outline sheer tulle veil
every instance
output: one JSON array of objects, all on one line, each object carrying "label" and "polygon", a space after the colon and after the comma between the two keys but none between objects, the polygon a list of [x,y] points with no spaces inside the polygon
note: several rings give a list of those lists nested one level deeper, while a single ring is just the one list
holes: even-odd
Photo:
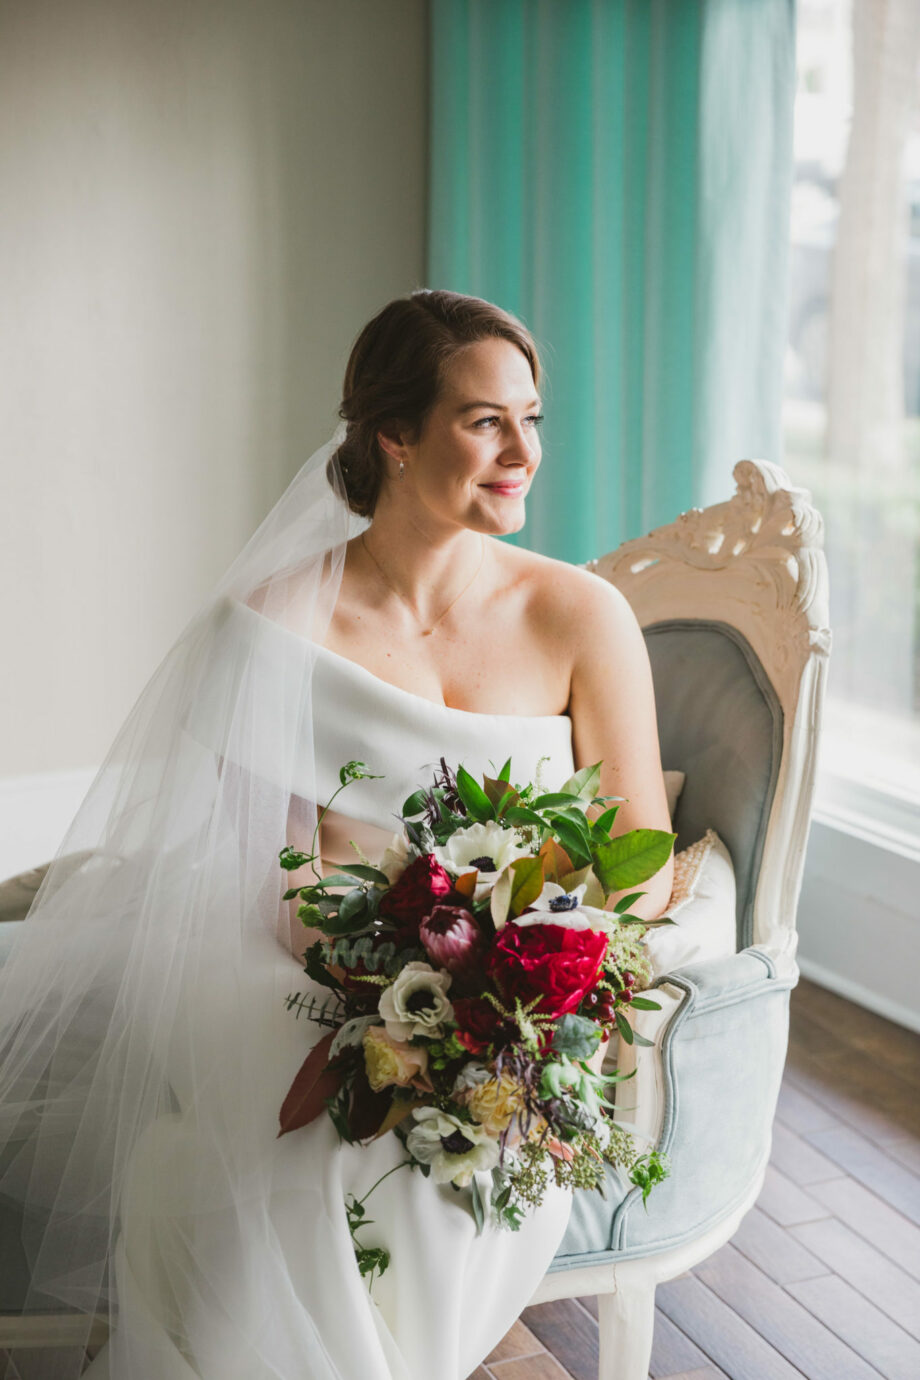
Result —
[{"label": "sheer tulle veil", "polygon": [[[265,1070],[251,1052],[265,1049],[265,1024],[291,1020],[282,999],[296,984],[299,968],[283,945],[288,921],[279,851],[289,839],[292,817],[309,840],[315,818],[313,776],[312,647],[323,640],[340,586],[346,541],[367,524],[347,509],[336,453],[345,425],[307,462],[161,662],[129,714],[69,828],[0,975],[0,1206],[24,1216],[23,1250],[32,1281],[24,1312],[74,1313],[87,1329],[101,1315],[113,1329],[109,1366],[113,1380],[154,1380],[157,1365],[144,1345],[143,1303],[131,1297],[122,1255],[124,1238],[156,1214],[160,1228],[158,1265],[173,1286],[171,1316],[163,1320],[180,1353],[205,1326],[218,1327],[239,1374],[254,1377],[303,1374],[340,1380],[319,1349],[305,1370],[312,1320],[301,1302],[279,1323],[285,1276],[250,1278],[241,1296],[228,1299],[213,1250],[199,1254],[198,1232],[220,1233],[237,1281],[250,1244],[262,1265],[273,1258],[271,1222],[265,1209],[276,1168],[277,1110],[265,1093]],[[84,1368],[83,1346],[50,1351],[13,1350],[6,1376],[34,1380],[72,1380]],[[249,974],[274,972],[275,1001],[254,997]]]}]

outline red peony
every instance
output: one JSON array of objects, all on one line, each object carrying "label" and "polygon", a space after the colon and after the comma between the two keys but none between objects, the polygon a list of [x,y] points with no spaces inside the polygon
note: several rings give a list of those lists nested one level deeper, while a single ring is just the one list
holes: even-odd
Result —
[{"label": "red peony", "polygon": [[416,929],[420,921],[429,913],[439,900],[451,892],[452,888],[451,878],[432,853],[414,859],[380,901],[380,913],[404,927],[410,925]]},{"label": "red peony", "polygon": [[540,998],[535,1010],[539,1013],[554,1018],[576,1009],[598,978],[607,952],[607,934],[589,929],[575,929],[552,924],[517,926],[511,921],[498,933],[487,963],[488,971],[508,1004],[519,998],[523,1005]]},{"label": "red peony", "polygon": [[458,1027],[456,1038],[471,1054],[480,1055],[496,1040],[503,1026],[503,1019],[490,1003],[481,998],[455,998],[452,1003]]}]

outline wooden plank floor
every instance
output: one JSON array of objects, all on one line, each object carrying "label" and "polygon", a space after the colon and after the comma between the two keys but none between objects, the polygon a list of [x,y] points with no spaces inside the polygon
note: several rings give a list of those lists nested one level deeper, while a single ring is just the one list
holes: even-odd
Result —
[{"label": "wooden plank floor", "polygon": [[[730,1243],[693,1271],[659,1288],[651,1376],[655,1380],[868,1380],[920,1380],[920,1037],[803,980],[793,994],[789,1055],[777,1115],[771,1164],[761,1197]],[[597,1329],[594,1299],[552,1302],[528,1309],[471,1380],[597,1380]]]}]

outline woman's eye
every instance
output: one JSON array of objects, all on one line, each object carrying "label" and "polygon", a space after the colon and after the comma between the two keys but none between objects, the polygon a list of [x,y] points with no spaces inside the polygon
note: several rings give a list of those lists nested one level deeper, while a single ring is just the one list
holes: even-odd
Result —
[{"label": "woman's eye", "polygon": [[[473,423],[475,428],[485,429],[489,429],[493,424],[500,425],[501,419],[496,415],[481,418]],[[544,420],[544,414],[531,414],[523,419],[534,428],[538,427]]]}]

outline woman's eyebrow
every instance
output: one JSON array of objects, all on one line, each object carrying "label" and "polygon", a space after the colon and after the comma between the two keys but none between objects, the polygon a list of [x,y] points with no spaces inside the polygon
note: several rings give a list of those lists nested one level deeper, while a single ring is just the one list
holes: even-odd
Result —
[{"label": "woman's eyebrow", "polygon": [[[474,401],[461,406],[458,411],[462,413],[479,408],[488,408],[499,411],[503,411],[507,410],[506,406],[500,403],[487,401]],[[540,404],[539,399],[534,398],[525,406],[528,408],[539,408]]]}]

